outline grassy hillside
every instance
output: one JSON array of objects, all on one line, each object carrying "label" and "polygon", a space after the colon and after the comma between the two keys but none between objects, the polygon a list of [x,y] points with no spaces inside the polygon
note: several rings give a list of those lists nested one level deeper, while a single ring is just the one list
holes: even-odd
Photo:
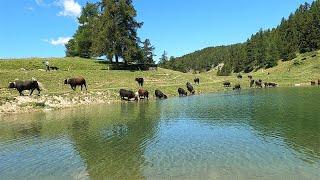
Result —
[{"label": "grassy hillside", "polygon": [[[90,98],[90,101],[101,100],[105,101],[110,100],[119,100],[118,93],[120,88],[131,89],[129,90],[137,91],[139,87],[134,80],[137,77],[144,77],[146,82],[144,88],[150,91],[153,96],[153,94],[155,89],[159,89],[166,93],[169,96],[176,96],[178,87],[185,87],[185,82],[193,82],[194,77],[200,77],[202,82],[200,86],[196,88],[198,92],[214,92],[222,89],[218,78],[213,79],[206,74],[195,75],[191,74],[184,74],[180,72],[173,71],[160,68],[156,71],[141,72],[141,71],[132,72],[128,71],[110,71],[107,64],[100,63],[94,60],[90,60],[78,58],[63,58],[59,59],[50,59],[49,61],[51,66],[56,66],[61,69],[58,71],[45,72],[43,63],[44,59],[36,59],[0,60],[0,75],[1,79],[0,84],[0,105],[2,105],[9,101],[14,101],[17,97],[19,93],[15,90],[11,90],[7,88],[8,82],[13,81],[16,79],[25,80],[36,78],[43,86],[44,90],[41,97],[32,96],[32,99],[36,99],[38,101],[47,101],[47,99],[54,99],[51,101],[63,101],[64,98],[70,101],[84,101]],[[76,76],[82,76],[86,78],[88,85],[88,91],[81,92],[78,88],[76,92],[71,90],[69,86],[64,85],[64,79]],[[26,106],[31,103],[28,101],[19,105],[20,106]]]},{"label": "grassy hillside", "polygon": [[[204,93],[231,90],[222,87],[222,82],[226,80],[230,81],[234,84],[239,83],[246,89],[249,85],[249,81],[245,73],[242,80],[237,79],[235,74],[227,77],[221,77],[217,76],[215,71],[199,74],[183,73],[160,68],[156,71],[140,72],[120,71],[108,70],[108,65],[97,61],[78,58],[58,58],[49,60],[50,65],[59,67],[60,71],[45,72],[43,63],[44,59],[34,59],[0,60],[0,106],[4,105],[8,102],[14,103],[19,98],[17,90],[9,90],[7,87],[9,82],[16,79],[25,80],[35,78],[42,83],[44,90],[41,97],[33,96],[33,103],[41,101],[44,107],[47,101],[58,103],[69,101],[76,105],[78,101],[85,102],[90,102],[100,100],[104,102],[108,100],[119,100],[118,93],[120,88],[130,89],[136,91],[140,88],[134,80],[137,77],[145,77],[145,88],[153,94],[155,89],[159,89],[170,96],[177,96],[177,88],[181,87],[185,88],[185,82],[193,82],[194,77],[199,77],[201,81],[200,85],[195,87],[197,93]],[[277,67],[252,73],[255,79],[261,79],[265,81],[276,82],[281,86],[293,86],[296,84],[309,84],[310,80],[316,80],[320,78],[320,52],[317,52],[317,57],[311,57],[311,54],[305,54],[298,56],[295,60],[287,62],[280,62]],[[75,93],[68,86],[64,85],[64,79],[76,76],[82,76],[86,78],[88,85],[88,91],[80,92],[79,88]],[[31,102],[28,101],[17,106],[21,107],[28,106]],[[307,60],[300,60],[305,58]],[[270,75],[267,75],[269,71]]]}]

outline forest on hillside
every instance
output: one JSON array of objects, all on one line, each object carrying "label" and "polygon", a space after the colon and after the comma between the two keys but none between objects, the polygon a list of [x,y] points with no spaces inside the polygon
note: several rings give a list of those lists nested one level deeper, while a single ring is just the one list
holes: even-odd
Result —
[{"label": "forest on hillside", "polygon": [[260,68],[270,68],[276,66],[279,60],[286,61],[294,59],[298,53],[304,53],[314,51],[320,49],[320,0],[316,0],[311,4],[306,3],[300,6],[295,12],[290,15],[287,19],[283,18],[279,26],[271,29],[264,30],[260,29],[260,31],[252,35],[246,42],[242,43],[224,46],[212,47],[206,48],[202,50],[176,58],[170,58],[162,57],[159,63],[160,66],[166,68],[176,70],[183,72],[198,71],[205,71],[222,63],[225,65],[218,71],[218,75],[228,75],[233,72],[245,72],[247,73]]}]

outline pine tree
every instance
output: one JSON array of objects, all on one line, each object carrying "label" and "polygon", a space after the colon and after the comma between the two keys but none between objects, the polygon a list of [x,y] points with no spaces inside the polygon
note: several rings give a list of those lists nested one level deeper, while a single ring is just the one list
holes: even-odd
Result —
[{"label": "pine tree", "polygon": [[143,42],[142,53],[143,51],[143,55],[142,62],[140,63],[149,64],[154,64],[154,60],[153,59],[154,55],[153,51],[156,49],[151,45],[151,43],[149,39],[147,39]]},{"label": "pine tree", "polygon": [[78,19],[79,25],[79,27],[72,39],[66,45],[66,55],[69,56],[79,56],[85,58],[91,58],[93,54],[91,50],[92,46],[92,40],[94,25],[94,21],[98,16],[98,5],[94,3],[88,3],[83,7],[81,15]]}]

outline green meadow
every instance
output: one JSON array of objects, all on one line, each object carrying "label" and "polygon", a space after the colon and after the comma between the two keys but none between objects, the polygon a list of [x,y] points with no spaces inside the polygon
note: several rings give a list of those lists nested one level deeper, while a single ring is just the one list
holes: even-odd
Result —
[{"label": "green meadow", "polygon": [[[49,58],[50,66],[56,66],[60,68],[58,71],[45,72],[44,59],[36,58],[22,59],[0,60],[0,75],[1,79],[0,84],[0,104],[4,104],[7,102],[14,101],[18,95],[18,91],[7,88],[9,82],[16,79],[23,80],[28,80],[34,78],[41,82],[43,90],[40,95],[46,97],[58,96],[70,98],[95,97],[99,99],[110,100],[119,100],[118,93],[120,88],[129,89],[135,91],[139,89],[138,85],[135,81],[136,76],[145,78],[145,89],[154,94],[154,90],[158,89],[162,91],[170,97],[178,95],[177,90],[180,87],[185,87],[186,82],[192,82],[195,77],[200,77],[200,85],[195,87],[197,94],[208,93],[222,91],[231,91],[231,88],[224,88],[222,85],[223,81],[230,81],[233,85],[237,83],[241,84],[242,88],[249,88],[249,83],[248,74],[242,74],[244,79],[237,79],[235,74],[228,76],[217,76],[215,70],[199,74],[185,73],[159,68],[153,71],[127,71],[109,70],[108,64],[93,59],[71,58]],[[261,79],[268,82],[275,82],[282,86],[310,85],[310,81],[320,79],[320,52],[316,52],[316,57],[314,52],[307,54],[302,54],[292,61],[283,62],[279,61],[278,66],[268,69],[261,69],[250,74],[255,79]],[[73,92],[70,87],[64,84],[64,79],[77,76],[83,76],[87,81],[88,87],[88,91],[80,92],[80,88]],[[32,98],[40,98],[34,95]]]}]

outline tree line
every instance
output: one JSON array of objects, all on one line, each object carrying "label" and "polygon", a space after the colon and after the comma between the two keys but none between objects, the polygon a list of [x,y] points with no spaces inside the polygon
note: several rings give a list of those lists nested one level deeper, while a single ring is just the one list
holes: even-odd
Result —
[{"label": "tree line", "polygon": [[298,53],[304,53],[314,51],[320,49],[320,0],[316,0],[311,4],[306,3],[302,5],[293,13],[291,13],[287,19],[283,18],[279,26],[275,28],[264,30],[260,29],[260,31],[252,35],[246,42],[242,43],[224,46],[211,47],[177,58],[164,59],[160,61],[160,66],[167,68],[184,72],[187,72],[191,70],[202,71],[208,70],[220,64],[224,64],[223,68],[219,70],[218,75],[228,75],[232,72],[238,73],[243,71],[247,73],[260,68],[270,68],[277,65],[278,60],[286,61],[294,59]]},{"label": "tree line", "polygon": [[84,58],[101,57],[106,57],[111,62],[115,62],[117,63],[122,62],[126,64],[131,63],[154,64],[153,56],[154,58],[154,48],[151,44],[149,39],[141,41],[137,34],[137,30],[142,27],[143,23],[136,20],[137,13],[133,5],[132,0],[102,0],[101,2],[93,3],[88,3],[82,8],[82,12],[79,18],[78,17],[79,26],[72,38],[66,45],[66,57],[80,57]]}]

